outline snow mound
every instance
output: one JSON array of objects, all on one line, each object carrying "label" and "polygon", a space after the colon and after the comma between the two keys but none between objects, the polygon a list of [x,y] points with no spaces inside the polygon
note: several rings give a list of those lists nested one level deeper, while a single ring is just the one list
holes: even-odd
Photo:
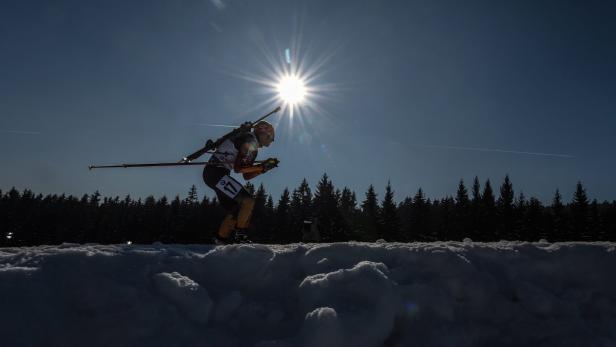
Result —
[{"label": "snow mound", "polygon": [[208,294],[201,286],[187,277],[176,272],[168,273],[163,272],[155,275],[155,283],[162,296],[166,297],[169,301],[175,304],[182,313],[197,323],[206,324],[208,320],[212,304]]},{"label": "snow mound", "polygon": [[208,245],[65,245],[0,249],[0,346],[161,346],[184,345],[229,346],[437,346],[541,345],[546,346],[616,346],[616,280],[612,274],[616,264],[616,243],[526,243],[518,242],[476,243],[466,240],[458,242],[397,244],[393,243],[356,243],[273,245],[238,245],[219,247]]},{"label": "snow mound", "polygon": [[[375,346],[386,339],[392,329],[395,317],[398,300],[393,289],[395,283],[387,277],[388,269],[383,263],[376,263],[363,260],[350,269],[340,269],[333,272],[308,276],[300,283],[300,306],[303,312],[307,312],[305,320],[304,333],[307,337],[314,336],[319,343],[307,344],[311,346],[323,346],[323,341],[343,341],[350,346]],[[357,327],[371,327],[360,331]],[[334,325],[338,329],[328,329]],[[332,345],[341,345],[339,342]],[[325,329],[320,325],[325,324]]]}]

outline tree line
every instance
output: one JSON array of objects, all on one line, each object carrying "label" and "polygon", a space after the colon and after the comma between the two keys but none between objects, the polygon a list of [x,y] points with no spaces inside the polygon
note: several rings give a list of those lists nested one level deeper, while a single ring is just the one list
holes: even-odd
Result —
[{"label": "tree line", "polygon": [[[310,241],[321,242],[363,241],[372,242],[382,239],[388,242],[404,242],[471,239],[484,242],[504,240],[538,241],[542,239],[550,242],[607,240],[616,241],[616,202],[590,200],[581,182],[577,182],[576,191],[566,203],[557,189],[550,204],[545,205],[535,197],[526,198],[522,192],[515,196],[512,181],[506,176],[496,193],[488,179],[482,186],[476,176],[469,189],[461,179],[455,195],[433,200],[427,198],[421,187],[416,194],[396,203],[391,185],[387,184],[384,196],[380,200],[371,184],[359,203],[355,193],[345,186],[342,190],[335,187],[328,175],[324,174],[313,191],[305,179],[293,190],[285,189],[277,201],[260,185],[257,189],[249,182],[246,187],[256,199],[249,236],[254,242],[269,243],[293,243],[307,240],[307,229],[316,230],[310,237]],[[68,243],[211,243],[225,212],[215,197],[199,199],[194,184],[184,199],[177,196],[172,200],[150,196],[144,199],[102,197],[98,191],[80,198],[69,195],[37,195],[27,189],[20,193],[14,188],[6,192],[0,191],[0,247]]]}]

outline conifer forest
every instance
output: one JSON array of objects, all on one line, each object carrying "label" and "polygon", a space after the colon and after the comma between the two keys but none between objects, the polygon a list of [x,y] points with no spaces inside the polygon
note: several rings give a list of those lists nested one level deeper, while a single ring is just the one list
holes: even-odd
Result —
[{"label": "conifer forest", "polygon": [[[269,195],[263,186],[256,187],[249,183],[245,186],[255,197],[250,239],[254,242],[281,244],[301,242],[338,242],[349,241],[372,242],[379,240],[390,242],[425,242],[468,239],[481,242],[508,240],[561,242],[566,241],[616,241],[616,201],[598,201],[587,196],[584,186],[578,182],[573,196],[563,197],[557,189],[550,203],[544,203],[533,197],[525,197],[523,193],[515,194],[511,180],[506,176],[499,186],[493,187],[490,181],[481,182],[476,177],[469,187],[460,179],[456,193],[439,199],[428,199],[421,188],[412,196],[405,197],[396,203],[393,189],[389,183],[386,187],[384,196],[379,197],[371,185],[360,196],[346,187],[336,188],[326,173],[312,189],[305,179],[294,189],[285,189],[279,198]],[[5,192],[0,191],[0,247],[72,243],[130,243],[147,244],[155,242],[180,244],[199,243],[211,243],[225,212],[216,199],[206,196],[202,199],[198,198],[197,189],[194,185],[189,188],[186,199],[148,196],[145,200],[126,197],[103,197],[98,191],[81,197],[36,194],[27,189],[21,192],[14,188]],[[313,223],[318,231],[317,239],[306,240],[306,223]]]}]

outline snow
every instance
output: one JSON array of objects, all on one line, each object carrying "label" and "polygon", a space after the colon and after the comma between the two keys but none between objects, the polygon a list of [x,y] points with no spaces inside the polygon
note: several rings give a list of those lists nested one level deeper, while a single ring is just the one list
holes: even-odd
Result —
[{"label": "snow", "polygon": [[212,303],[207,292],[197,283],[187,277],[176,272],[168,273],[164,272],[155,275],[154,280],[155,286],[159,291],[162,297],[173,303],[176,307],[183,315],[197,323],[204,324],[208,323]]},{"label": "snow", "polygon": [[616,346],[616,253],[615,243],[526,243],[518,242],[476,243],[466,240],[462,242],[417,243],[359,243],[215,246],[211,245],[87,245],[65,244],[58,246],[0,249],[0,346],[134,346],[138,345],[159,346],[191,345],[210,346],[454,346],[529,345],[556,346]]}]

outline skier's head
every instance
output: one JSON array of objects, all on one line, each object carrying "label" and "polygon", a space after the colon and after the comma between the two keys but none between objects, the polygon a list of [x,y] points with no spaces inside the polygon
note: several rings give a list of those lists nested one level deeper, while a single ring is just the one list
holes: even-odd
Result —
[{"label": "skier's head", "polygon": [[269,123],[265,121],[261,121],[254,125],[254,132],[256,136],[260,146],[268,147],[274,140],[275,134],[274,127]]}]

